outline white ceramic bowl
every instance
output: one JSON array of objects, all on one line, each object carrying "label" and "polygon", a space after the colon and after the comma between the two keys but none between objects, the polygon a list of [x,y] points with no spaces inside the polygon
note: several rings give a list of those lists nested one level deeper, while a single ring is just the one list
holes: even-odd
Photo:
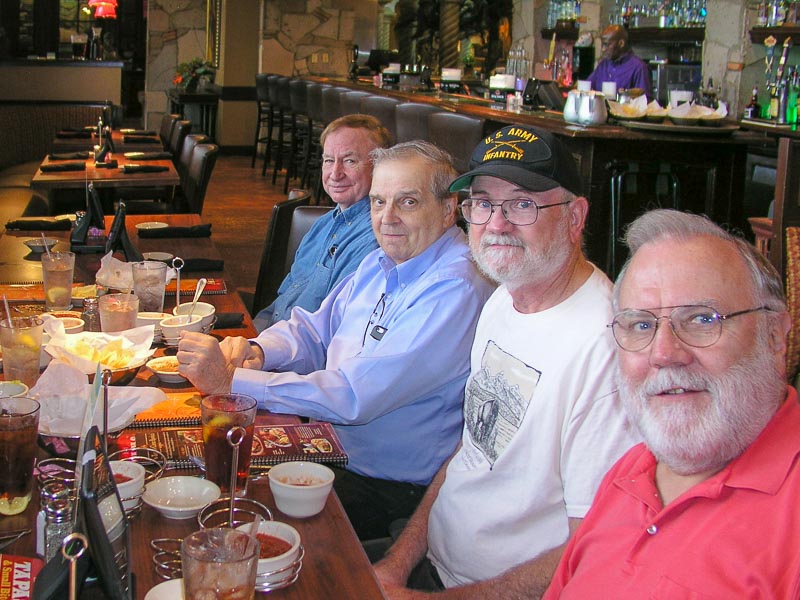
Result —
[{"label": "white ceramic bowl", "polygon": [[334,480],[334,472],[326,466],[316,463],[301,461],[293,461],[279,464],[272,467],[269,473],[269,484],[278,509],[286,515],[298,518],[310,517],[317,514],[323,510]]},{"label": "white ceramic bowl", "polygon": [[[209,327],[213,321],[216,309],[213,304],[198,301],[193,312],[193,316],[200,315],[202,318],[202,327],[205,328]],[[191,308],[191,302],[187,302],[175,307],[173,310],[173,315],[187,315]]]},{"label": "white ceramic bowl", "polygon": [[184,600],[183,578],[178,578],[176,579],[166,580],[151,588],[146,594],[144,600]]},{"label": "white ceramic bowl", "polygon": [[162,336],[160,321],[170,317],[169,313],[157,312],[140,312],[137,314],[136,325],[137,327],[141,326],[150,325],[154,325],[154,341],[159,342]]},{"label": "white ceramic bowl", "polygon": [[185,476],[172,476],[159,479],[148,484],[142,497],[143,501],[167,518],[174,519],[186,519],[193,518],[203,507],[220,497],[220,488],[212,482],[197,477]]},{"label": "white ceramic bowl", "polygon": [[[288,524],[276,521],[261,521],[257,534],[264,534],[278,538],[287,542],[290,546],[286,552],[270,558],[259,558],[257,569],[257,583],[261,584],[268,583],[274,583],[282,581],[293,575],[296,569],[292,566],[299,556],[300,544],[301,540],[298,531]],[[252,523],[247,523],[236,528],[249,534]],[[265,549],[262,543],[262,551]]]},{"label": "white ceramic bowl", "polygon": [[[110,468],[117,481],[117,487],[124,509],[128,511],[135,509],[139,504],[141,496],[144,490],[144,484],[146,473],[146,469],[140,464],[136,462],[123,460],[119,461],[110,461]],[[119,475],[128,478],[126,481],[119,481]]]},{"label": "white ceramic bowl", "polygon": [[0,381],[0,397],[17,397],[24,396],[29,390],[28,386],[21,382],[16,380],[11,381]]},{"label": "white ceramic bowl", "polygon": [[40,238],[32,238],[34,239],[25,240],[24,243],[33,253],[42,253],[53,248],[58,242],[58,240],[53,238],[44,238],[44,240]]},{"label": "white ceramic bowl", "polygon": [[75,317],[57,317],[63,324],[65,333],[70,334],[80,333],[84,330],[85,324],[83,319]]},{"label": "white ceramic bowl", "polygon": [[176,357],[172,356],[164,356],[150,360],[146,364],[147,368],[154,372],[161,381],[165,383],[181,383],[187,380],[177,371],[178,361]]},{"label": "white ceramic bowl", "polygon": [[160,326],[163,337],[165,341],[177,343],[181,331],[200,332],[202,329],[202,317],[198,315],[193,314],[190,319],[187,315],[174,316],[165,318],[160,321]]}]

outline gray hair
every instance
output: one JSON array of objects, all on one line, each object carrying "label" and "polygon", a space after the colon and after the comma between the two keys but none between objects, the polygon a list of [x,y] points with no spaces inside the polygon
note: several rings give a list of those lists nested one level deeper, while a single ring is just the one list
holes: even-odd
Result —
[{"label": "gray hair", "polygon": [[399,143],[389,148],[377,148],[370,153],[374,169],[384,162],[414,159],[420,159],[431,167],[431,193],[439,201],[452,198],[454,194],[449,191],[450,184],[458,174],[453,162],[453,158],[448,152],[429,142],[421,140],[414,140],[406,142]]},{"label": "gray hair", "polygon": [[630,251],[630,255],[618,276],[614,287],[613,304],[615,311],[619,308],[619,289],[632,258],[641,247],[648,243],[665,239],[683,241],[702,236],[712,236],[733,244],[750,272],[756,295],[756,301],[767,306],[775,311],[781,312],[786,310],[786,302],[781,277],[771,263],[751,244],[745,240],[726,231],[707,217],[669,209],[656,209],[647,212],[632,222],[626,230],[625,241]]}]

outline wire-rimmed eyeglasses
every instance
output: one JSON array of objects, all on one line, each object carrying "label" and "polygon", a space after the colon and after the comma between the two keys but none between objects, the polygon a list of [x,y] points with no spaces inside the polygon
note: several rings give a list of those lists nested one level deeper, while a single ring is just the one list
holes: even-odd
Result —
[{"label": "wire-rimmed eyeglasses", "polygon": [[612,330],[616,342],[624,351],[637,352],[646,348],[653,340],[662,319],[667,319],[674,334],[682,342],[692,347],[703,348],[711,346],[720,339],[724,321],[738,316],[763,310],[772,311],[768,306],[761,306],[722,315],[711,307],[700,305],[684,305],[664,308],[672,311],[667,315],[657,316],[649,310],[626,310],[617,314],[612,322],[608,325]]},{"label": "wire-rimmed eyeglasses", "polygon": [[496,208],[500,207],[504,216],[509,223],[520,226],[531,225],[538,221],[539,211],[547,208],[565,205],[570,203],[572,199],[557,203],[544,205],[540,205],[530,198],[520,198],[501,200],[494,202],[485,198],[468,197],[461,202],[460,207],[464,219],[470,224],[481,225],[489,222]]},{"label": "wire-rimmed eyeglasses", "polygon": [[381,320],[385,310],[386,294],[382,293],[375,307],[365,328],[362,340],[362,347],[365,345],[368,332],[373,325]]}]

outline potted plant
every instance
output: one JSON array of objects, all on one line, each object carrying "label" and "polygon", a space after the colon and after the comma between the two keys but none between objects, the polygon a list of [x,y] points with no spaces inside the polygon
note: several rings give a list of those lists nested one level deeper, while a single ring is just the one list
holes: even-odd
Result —
[{"label": "potted plant", "polygon": [[214,69],[208,61],[198,58],[191,59],[191,61],[179,64],[173,79],[173,84],[180,89],[186,92],[196,92],[201,81],[208,83],[213,81],[214,73]]}]

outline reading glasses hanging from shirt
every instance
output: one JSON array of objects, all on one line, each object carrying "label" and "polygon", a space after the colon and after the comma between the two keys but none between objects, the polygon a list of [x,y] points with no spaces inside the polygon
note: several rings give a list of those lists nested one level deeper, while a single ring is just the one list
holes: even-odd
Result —
[{"label": "reading glasses hanging from shirt", "polygon": [[548,208],[569,204],[572,200],[546,205],[539,205],[531,199],[527,198],[508,199],[495,202],[481,198],[467,198],[459,205],[463,216],[469,224],[482,225],[488,223],[496,209],[500,208],[506,220],[513,225],[524,226],[534,224],[538,219],[539,211]]}]

